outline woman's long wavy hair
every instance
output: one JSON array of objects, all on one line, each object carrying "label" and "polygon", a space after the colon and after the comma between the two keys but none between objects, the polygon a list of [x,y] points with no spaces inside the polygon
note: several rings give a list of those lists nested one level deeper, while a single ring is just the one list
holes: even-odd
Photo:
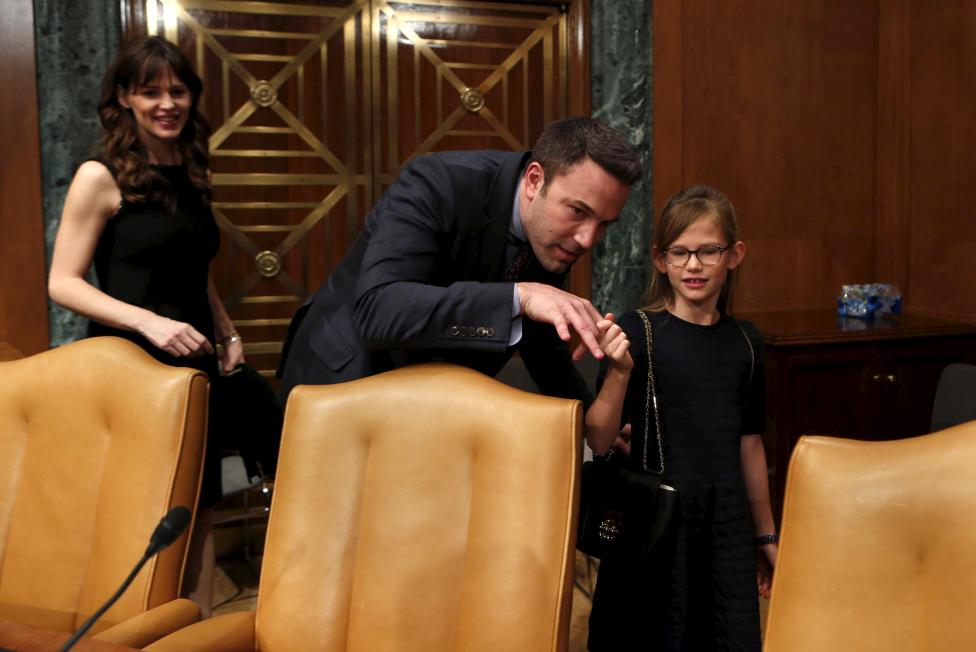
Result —
[{"label": "woman's long wavy hair", "polygon": [[[665,205],[654,231],[653,244],[655,252],[664,252],[698,219],[706,216],[712,218],[726,240],[726,244],[731,245],[739,240],[739,231],[733,205],[721,192],[704,184],[683,189],[671,197]],[[644,311],[659,312],[667,310],[673,306],[675,300],[674,291],[667,274],[652,266],[652,277],[644,296]],[[730,269],[728,273],[717,303],[717,310],[723,315],[731,314],[736,269]]]},{"label": "woman's long wavy hair", "polygon": [[132,111],[119,104],[118,95],[119,90],[133,92],[169,69],[189,89],[192,99],[188,119],[177,140],[176,146],[181,162],[187,166],[189,179],[200,192],[205,202],[209,203],[213,191],[208,176],[209,155],[208,142],[211,131],[209,124],[198,108],[203,85],[189,60],[178,47],[160,37],[151,36],[135,39],[124,46],[103,76],[98,112],[104,130],[100,145],[101,153],[115,168],[117,184],[125,201],[161,201],[172,210],[175,206],[175,198],[169,190],[169,182],[150,164],[148,152],[139,137],[137,123]]}]

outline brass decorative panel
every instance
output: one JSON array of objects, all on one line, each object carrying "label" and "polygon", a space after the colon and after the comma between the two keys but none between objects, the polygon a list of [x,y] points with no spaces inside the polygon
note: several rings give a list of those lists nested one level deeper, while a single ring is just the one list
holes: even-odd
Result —
[{"label": "brass decorative panel", "polygon": [[214,212],[225,239],[215,268],[215,282],[245,342],[246,352],[266,374],[273,370],[288,321],[306,295],[327,277],[357,231],[364,208],[374,193],[371,188],[367,75],[371,15],[368,0],[336,2],[261,2],[194,0],[146,0],[145,9],[146,31],[178,43],[193,59],[206,87],[202,107],[213,127],[210,144],[215,191]]},{"label": "brass decorative panel", "polygon": [[413,157],[433,151],[457,149],[528,149],[546,123],[567,114],[568,51],[566,13],[559,6],[468,1],[431,0],[424,2],[372,2],[373,113],[378,137],[373,142],[379,192],[394,179],[400,167]]}]

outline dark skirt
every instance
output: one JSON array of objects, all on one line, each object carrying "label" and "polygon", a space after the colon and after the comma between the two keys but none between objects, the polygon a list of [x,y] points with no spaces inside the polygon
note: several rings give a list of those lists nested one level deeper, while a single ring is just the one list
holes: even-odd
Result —
[{"label": "dark skirt", "polygon": [[659,544],[651,559],[618,558],[601,561],[590,615],[588,649],[592,652],[666,651],[671,652],[759,652],[761,648],[755,554],[751,541],[751,517],[739,507],[738,492],[734,486],[719,491],[714,487],[699,496],[681,495],[677,524],[670,536]]}]

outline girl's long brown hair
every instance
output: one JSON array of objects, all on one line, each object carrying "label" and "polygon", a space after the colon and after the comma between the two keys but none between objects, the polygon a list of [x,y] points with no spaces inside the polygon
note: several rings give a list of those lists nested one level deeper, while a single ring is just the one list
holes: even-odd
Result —
[{"label": "girl's long brown hair", "polygon": [[[664,206],[653,236],[655,252],[664,252],[690,226],[701,217],[710,216],[722,232],[728,246],[739,240],[739,231],[733,206],[724,194],[709,186],[698,185],[686,188],[673,195]],[[674,290],[669,281],[667,274],[652,266],[652,276],[644,297],[644,311],[659,312],[667,310],[674,304]],[[717,308],[723,316],[731,313],[735,276],[733,268],[728,273],[717,303]]]},{"label": "girl's long brown hair", "polygon": [[175,144],[182,163],[186,165],[191,183],[199,189],[205,202],[209,202],[213,190],[208,177],[209,154],[208,141],[211,131],[209,124],[198,108],[203,86],[190,61],[175,45],[157,36],[137,38],[123,47],[103,77],[98,112],[104,130],[100,145],[101,155],[115,168],[117,184],[125,201],[161,201],[171,209],[176,206],[166,178],[150,164],[148,153],[138,136],[138,127],[131,110],[125,108],[118,102],[118,90],[133,92],[168,69],[190,90],[192,100],[188,119]]}]

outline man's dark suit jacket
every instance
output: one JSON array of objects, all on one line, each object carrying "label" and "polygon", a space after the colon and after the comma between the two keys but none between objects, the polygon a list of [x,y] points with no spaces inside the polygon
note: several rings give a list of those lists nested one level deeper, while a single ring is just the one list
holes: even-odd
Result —
[{"label": "man's dark suit jacket", "polygon": [[[458,363],[494,376],[517,349],[541,393],[591,402],[591,393],[573,365],[567,346],[559,339],[553,326],[522,318],[523,338],[513,347],[508,346],[512,324],[513,283],[506,280],[506,242],[519,181],[530,152],[469,151],[432,154],[413,160],[367,215],[364,228],[337,269],[293,319],[282,356],[279,394],[283,400],[297,384],[327,384],[353,380],[409,364],[434,361]],[[536,262],[519,278],[562,287],[566,274],[551,274]]]}]

